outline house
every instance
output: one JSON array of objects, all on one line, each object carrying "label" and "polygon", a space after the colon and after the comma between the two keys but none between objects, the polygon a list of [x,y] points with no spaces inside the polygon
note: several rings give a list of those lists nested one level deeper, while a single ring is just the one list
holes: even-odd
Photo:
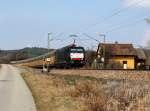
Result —
[{"label": "house", "polygon": [[136,51],[133,46],[132,44],[120,44],[117,42],[115,43],[101,43],[98,45],[97,54],[97,62],[102,64],[102,63],[104,64],[104,68],[107,69],[135,69],[136,63],[135,65],[136,59]]}]

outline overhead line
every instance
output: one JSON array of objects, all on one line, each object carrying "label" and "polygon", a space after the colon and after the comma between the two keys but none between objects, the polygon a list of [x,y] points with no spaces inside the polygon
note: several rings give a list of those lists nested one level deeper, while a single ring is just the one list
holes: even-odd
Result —
[{"label": "overhead line", "polygon": [[[111,17],[115,16],[128,9],[134,7],[132,6],[137,6],[138,5],[145,0],[140,0],[137,2],[132,4],[127,7],[121,9],[115,12],[111,15],[108,17],[109,20]],[[106,20],[108,18],[106,18],[103,19]]]},{"label": "overhead line", "polygon": [[107,31],[104,33],[109,33],[114,31],[119,30],[122,28],[127,27],[131,25],[136,24],[144,20],[144,18],[140,19],[139,19],[131,23],[126,24],[122,25],[120,25]]},{"label": "overhead line", "polygon": [[60,35],[61,36],[65,33],[61,32],[63,33],[60,33],[53,38],[55,39],[60,39]]},{"label": "overhead line", "polygon": [[100,41],[96,39],[93,37],[92,37],[85,33],[82,34],[90,39],[94,40],[99,43]]},{"label": "overhead line", "polygon": [[102,21],[91,25],[86,28],[85,30],[89,30],[88,29],[93,27],[107,20],[108,20],[117,15],[124,11],[126,11],[128,9],[134,7],[132,6],[136,6],[143,2],[145,0],[139,0],[139,1],[128,6],[120,9],[113,13],[109,16],[103,18]]}]

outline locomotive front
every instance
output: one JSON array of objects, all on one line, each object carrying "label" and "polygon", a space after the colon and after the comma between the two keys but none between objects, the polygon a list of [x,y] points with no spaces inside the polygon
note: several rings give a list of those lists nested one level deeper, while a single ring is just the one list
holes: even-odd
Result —
[{"label": "locomotive front", "polygon": [[70,50],[70,62],[72,67],[83,67],[85,64],[85,51],[83,47],[71,47]]}]

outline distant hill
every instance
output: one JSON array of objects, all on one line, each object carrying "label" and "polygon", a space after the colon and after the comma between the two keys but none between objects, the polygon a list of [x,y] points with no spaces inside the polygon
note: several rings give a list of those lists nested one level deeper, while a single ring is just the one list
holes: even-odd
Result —
[{"label": "distant hill", "polygon": [[10,61],[14,61],[23,60],[29,58],[35,57],[46,53],[48,52],[48,49],[44,48],[33,47],[31,48],[27,48],[16,50],[0,50],[0,63],[9,63]]},{"label": "distant hill", "polygon": [[[17,50],[0,50],[0,63],[10,63],[12,61],[17,61],[26,59],[36,57],[44,54],[48,52],[48,49],[44,48],[33,47],[31,48],[25,48]],[[86,53],[86,64],[87,62],[86,67],[92,66],[91,65],[96,56],[96,52],[91,50],[87,50]],[[54,49],[49,50],[51,51]]]}]

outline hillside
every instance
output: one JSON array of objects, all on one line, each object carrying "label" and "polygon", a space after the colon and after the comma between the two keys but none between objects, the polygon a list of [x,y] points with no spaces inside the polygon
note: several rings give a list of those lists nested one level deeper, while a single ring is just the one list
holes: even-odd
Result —
[{"label": "hillside", "polygon": [[0,50],[0,63],[9,63],[11,61],[16,61],[25,59],[35,57],[41,55],[45,53],[47,53],[48,50],[45,48],[31,47],[33,48],[25,48],[17,50]]}]

